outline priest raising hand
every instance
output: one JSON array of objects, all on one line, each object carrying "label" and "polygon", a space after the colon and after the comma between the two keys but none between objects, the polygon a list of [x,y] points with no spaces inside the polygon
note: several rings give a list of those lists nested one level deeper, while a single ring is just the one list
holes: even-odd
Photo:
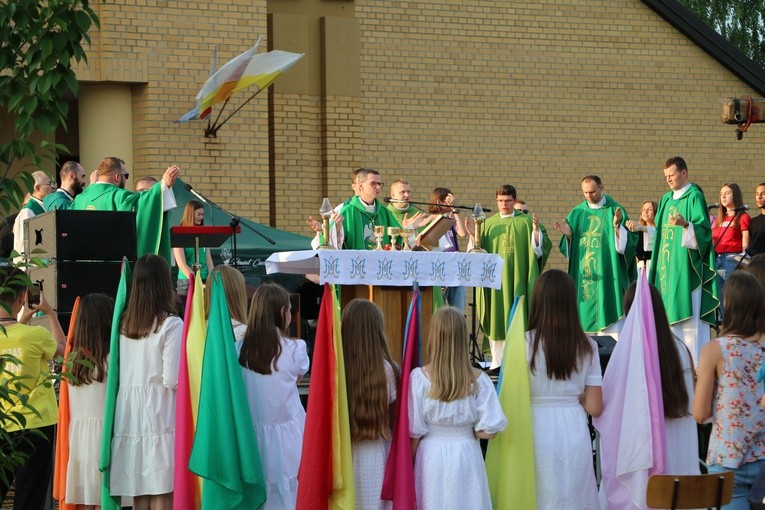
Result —
[{"label": "priest raising hand", "polygon": [[622,206],[607,195],[603,194],[604,186],[599,176],[589,175],[582,179],[581,187],[585,200],[573,209],[563,223],[556,223],[555,227],[566,237],[561,239],[560,250],[568,260],[568,272],[577,284],[578,303],[581,323],[585,332],[607,334],[616,338],[621,327],[620,321],[623,317],[622,297],[629,284],[636,278],[635,255],[637,236],[625,228],[624,221],[629,219]]}]

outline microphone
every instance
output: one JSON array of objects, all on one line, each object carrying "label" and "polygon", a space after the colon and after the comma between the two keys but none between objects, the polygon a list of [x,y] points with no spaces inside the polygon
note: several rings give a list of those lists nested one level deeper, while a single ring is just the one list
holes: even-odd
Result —
[{"label": "microphone", "polygon": [[749,210],[749,206],[747,205],[744,205],[736,207],[732,210],[735,212],[740,212]]},{"label": "microphone", "polygon": [[200,194],[195,190],[193,188],[190,184],[186,183],[184,187],[187,191],[191,193],[197,198],[201,201],[209,206],[210,205],[208,201]]},{"label": "microphone", "polygon": [[714,203],[709,205],[708,205],[707,209],[709,210],[721,207],[719,203]]},{"label": "microphone", "polygon": [[388,203],[407,203],[406,201],[392,198],[393,197],[385,197],[384,199],[383,197],[383,202],[387,204]]}]

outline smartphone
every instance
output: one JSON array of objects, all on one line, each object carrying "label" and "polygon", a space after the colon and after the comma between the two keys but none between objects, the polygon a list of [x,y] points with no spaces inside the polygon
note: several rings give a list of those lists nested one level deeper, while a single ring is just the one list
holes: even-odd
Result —
[{"label": "smartphone", "polygon": [[29,288],[28,293],[28,298],[27,298],[29,306],[36,306],[40,304],[41,287],[39,283],[33,283],[33,285]]}]

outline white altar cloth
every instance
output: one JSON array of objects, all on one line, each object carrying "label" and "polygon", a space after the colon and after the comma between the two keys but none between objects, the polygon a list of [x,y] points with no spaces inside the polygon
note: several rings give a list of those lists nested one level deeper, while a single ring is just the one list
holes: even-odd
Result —
[{"label": "white altar cloth", "polygon": [[265,262],[267,273],[319,274],[321,283],[331,283],[347,285],[412,286],[415,281],[422,286],[438,286],[453,287],[457,286],[501,288],[503,267],[502,258],[496,254],[452,252],[340,250],[308,250],[274,253]]}]

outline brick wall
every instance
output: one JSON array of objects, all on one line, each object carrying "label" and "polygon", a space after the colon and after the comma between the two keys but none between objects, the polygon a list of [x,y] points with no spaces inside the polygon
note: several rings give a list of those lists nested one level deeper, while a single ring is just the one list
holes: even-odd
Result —
[{"label": "brick wall", "polygon": [[[337,203],[349,196],[348,173],[359,165],[378,167],[387,183],[403,177],[411,181],[416,199],[425,200],[434,186],[450,186],[464,203],[494,204],[494,187],[510,182],[549,228],[556,246],[560,236],[550,227],[582,199],[579,184],[582,175],[600,174],[608,192],[636,215],[643,199],[657,199],[667,190],[661,174],[665,159],[680,154],[689,162],[691,179],[703,186],[712,203],[723,181],[739,182],[750,205],[755,184],[765,179],[759,157],[765,136],[765,127],[754,125],[743,141],[736,141],[733,128],[719,123],[719,100],[729,96],[757,94],[638,0],[501,2],[477,0],[410,1],[368,0],[343,1],[309,0],[234,1],[223,3],[117,0],[98,4],[103,30],[94,42],[90,65],[113,59],[131,60],[146,68],[147,82],[134,85],[135,175],[161,172],[169,162],[182,164],[185,178],[201,191],[236,212],[305,235],[304,217],[317,211],[323,195]],[[275,86],[270,105],[265,93],[255,98],[210,142],[202,137],[203,124],[176,125],[171,122],[187,111],[209,69],[213,45],[218,42],[218,65],[245,50],[268,26],[268,14],[282,9],[292,17],[282,17],[273,36],[277,49],[306,52],[305,58]],[[317,28],[322,15],[354,18],[357,28],[358,60],[338,63],[327,60],[339,42]],[[359,82],[358,93],[343,92],[330,80],[345,77]],[[550,266],[561,267],[564,261],[556,251]]]}]

